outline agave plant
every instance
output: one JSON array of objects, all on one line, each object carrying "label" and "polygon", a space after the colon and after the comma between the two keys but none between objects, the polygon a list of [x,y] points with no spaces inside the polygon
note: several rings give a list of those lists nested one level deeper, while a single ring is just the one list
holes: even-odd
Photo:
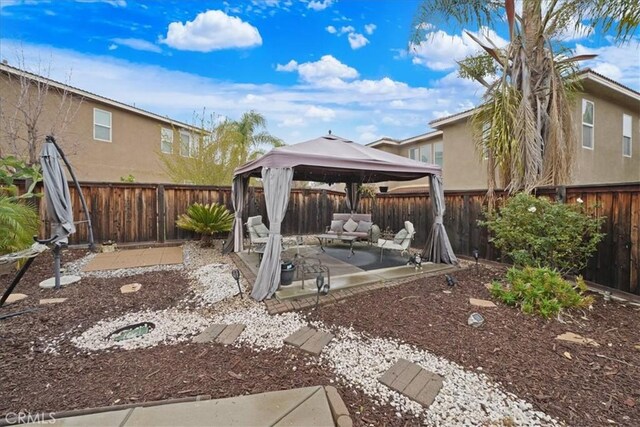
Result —
[{"label": "agave plant", "polygon": [[0,195],[0,255],[16,252],[28,248],[32,242],[32,236],[36,235],[38,231],[39,221],[37,213],[33,207],[7,196]]},{"label": "agave plant", "polygon": [[225,206],[219,205],[214,203],[204,205],[199,203],[195,203],[187,209],[187,213],[180,216],[176,222],[176,224],[179,228],[201,234],[201,241],[203,246],[212,246],[212,236],[217,233],[230,231],[231,229],[234,217]]}]

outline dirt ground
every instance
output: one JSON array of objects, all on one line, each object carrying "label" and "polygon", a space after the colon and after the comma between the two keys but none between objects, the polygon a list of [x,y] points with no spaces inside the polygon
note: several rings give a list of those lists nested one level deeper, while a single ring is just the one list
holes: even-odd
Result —
[{"label": "dirt ground", "polygon": [[[306,363],[307,357],[288,347],[278,351],[261,351],[210,344],[185,343],[134,350],[115,350],[83,354],[67,341],[61,342],[58,356],[45,353],[41,338],[55,336],[80,325],[85,328],[102,319],[144,309],[160,310],[174,306],[187,293],[188,279],[183,271],[165,271],[120,278],[83,278],[81,282],[58,291],[40,289],[37,285],[40,280],[51,276],[52,260],[46,253],[37,259],[15,292],[28,294],[29,298],[0,309],[0,314],[37,306],[40,298],[70,298],[62,304],[42,306],[35,312],[0,321],[0,414],[18,410],[55,411],[204,395],[217,398],[314,385],[334,385],[339,389],[357,425],[415,425],[415,418],[398,418],[391,406],[376,406],[364,393],[340,386],[330,368]],[[479,369],[510,391],[534,404],[538,409],[576,426],[640,425],[640,351],[635,346],[640,344],[640,307],[606,302],[598,297],[593,309],[564,315],[561,321],[540,319],[499,304],[497,308],[471,308],[468,301],[469,297],[491,299],[484,284],[504,273],[498,268],[482,268],[455,272],[458,284],[449,289],[443,277],[432,277],[358,296],[358,305],[349,300],[322,307],[316,315],[327,324],[347,326],[379,336],[396,338],[454,361],[471,370]],[[599,348],[557,341],[554,337],[569,330],[599,342]],[[485,325],[478,329],[467,326],[467,318],[472,311],[479,311],[486,319]],[[138,293],[121,294],[118,288],[133,281],[144,285]],[[64,252],[64,262],[83,256],[85,251],[74,250]]]}]

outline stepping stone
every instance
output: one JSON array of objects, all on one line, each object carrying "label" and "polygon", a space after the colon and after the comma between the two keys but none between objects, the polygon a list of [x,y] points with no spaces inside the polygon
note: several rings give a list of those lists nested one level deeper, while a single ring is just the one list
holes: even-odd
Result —
[{"label": "stepping stone", "polygon": [[68,299],[66,298],[50,298],[48,299],[40,299],[39,303],[40,305],[53,304],[61,303],[66,301]]},{"label": "stepping stone", "polygon": [[470,298],[469,300],[470,304],[474,306],[488,308],[492,308],[496,307],[496,304],[491,301],[480,299]]},{"label": "stepping stone", "polygon": [[217,338],[220,334],[228,325],[222,324],[215,324],[208,327],[201,333],[192,339],[194,342],[203,343],[210,342]]},{"label": "stepping stone", "polygon": [[[60,283],[61,287],[67,286],[67,285],[75,283],[81,280],[81,276],[71,275],[60,276]],[[40,282],[39,286],[40,288],[49,289],[54,288],[55,284],[55,277],[53,277]]]},{"label": "stepping stone", "polygon": [[221,344],[226,345],[232,344],[242,332],[245,328],[245,325],[241,324],[233,324],[229,325],[223,324],[215,324],[208,327],[200,334],[193,338],[193,342],[204,343],[214,341]]},{"label": "stepping stone", "polygon": [[133,283],[131,284],[123,285],[120,289],[121,293],[125,294],[128,293],[134,293],[140,290],[142,286],[141,284],[137,283]]},{"label": "stepping stone", "polygon": [[231,324],[226,327],[217,337],[215,341],[220,344],[227,345],[232,344],[242,332],[245,328],[245,325],[241,324]]},{"label": "stepping stone", "polygon": [[387,370],[379,380],[384,385],[423,405],[425,408],[431,405],[435,399],[443,385],[443,380],[441,376],[426,370],[419,366],[405,359],[399,359],[397,363]]},{"label": "stepping stone", "polygon": [[10,294],[4,304],[10,304],[24,299],[28,297],[26,294],[17,293],[15,294]]},{"label": "stepping stone", "polygon": [[569,342],[587,345],[591,345],[595,347],[601,346],[594,340],[590,338],[586,338],[580,335],[576,334],[572,332],[567,332],[557,336],[555,339]]},{"label": "stepping stone", "polygon": [[292,334],[284,340],[284,343],[297,347],[304,351],[316,356],[320,354],[323,349],[334,337],[331,333],[319,331],[309,327],[305,326]]}]

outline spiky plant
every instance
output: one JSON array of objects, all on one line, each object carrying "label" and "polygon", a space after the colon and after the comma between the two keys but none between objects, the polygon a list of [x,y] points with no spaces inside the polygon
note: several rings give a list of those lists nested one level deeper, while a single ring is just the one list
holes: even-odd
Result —
[{"label": "spiky plant", "polygon": [[483,49],[483,54],[467,58],[459,63],[461,76],[476,80],[486,88],[482,106],[474,113],[473,126],[479,151],[488,159],[488,186],[490,197],[496,184],[496,172],[502,179],[502,184],[511,192],[530,191],[538,185],[567,183],[570,179],[573,154],[577,144],[570,112],[572,108],[571,94],[577,89],[576,82],[577,61],[592,59],[595,55],[570,56],[570,50],[562,47],[563,33],[572,28],[578,31],[591,31],[595,28],[615,31],[614,40],[622,43],[634,38],[640,23],[640,3],[636,0],[566,0],[560,1],[522,0],[522,15],[516,14],[516,0],[423,0],[416,16],[413,45],[418,46],[427,37],[438,34],[431,29],[442,23],[465,28],[469,26],[487,27],[503,22],[505,15],[509,28],[509,44],[502,49],[486,36],[483,41],[467,32]]},{"label": "spiky plant", "polygon": [[187,209],[187,213],[180,216],[176,222],[177,227],[185,230],[192,231],[201,235],[201,241],[203,246],[212,246],[212,236],[217,233],[230,231],[231,229],[234,217],[226,207],[215,203],[203,205],[199,203],[195,203]]},{"label": "spiky plant", "polygon": [[18,200],[6,196],[0,195],[0,255],[16,252],[28,248],[33,242],[32,237],[38,233],[39,221],[36,210],[32,207]]}]

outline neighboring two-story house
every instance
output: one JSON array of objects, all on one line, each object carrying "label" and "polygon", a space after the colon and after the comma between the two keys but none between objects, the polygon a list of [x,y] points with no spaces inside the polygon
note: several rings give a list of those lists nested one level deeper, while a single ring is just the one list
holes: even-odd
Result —
[{"label": "neighboring two-story house", "polygon": [[[591,70],[584,70],[580,75],[583,92],[577,96],[573,111],[574,123],[578,140],[572,184],[602,184],[640,182],[640,93]],[[445,190],[458,190],[485,189],[487,181],[487,162],[476,149],[472,138],[470,122],[473,110],[463,112],[435,120],[429,123],[436,130],[422,135],[402,140],[383,138],[367,145],[386,151],[442,166]],[[427,191],[427,180],[407,182],[388,182],[389,191]]]},{"label": "neighboring two-story house", "polygon": [[[136,182],[150,182],[157,183],[170,182],[169,177],[164,173],[159,155],[174,153],[185,156],[192,155],[197,146],[197,129],[185,123],[167,118],[141,109],[15,68],[6,64],[0,64],[0,102],[3,110],[0,125],[0,152],[4,156],[10,155],[25,156],[25,143],[13,144],[9,127],[16,125],[21,136],[25,137],[24,115],[17,108],[38,108],[37,104],[25,107],[24,87],[30,83],[30,102],[42,104],[43,108],[38,119],[38,128],[42,137],[53,129],[79,180],[84,181],[118,182],[123,177],[133,176]],[[47,86],[46,96],[38,97],[37,90]],[[63,129],[59,129],[61,122],[70,118]],[[61,112],[63,93],[66,98]]]}]

